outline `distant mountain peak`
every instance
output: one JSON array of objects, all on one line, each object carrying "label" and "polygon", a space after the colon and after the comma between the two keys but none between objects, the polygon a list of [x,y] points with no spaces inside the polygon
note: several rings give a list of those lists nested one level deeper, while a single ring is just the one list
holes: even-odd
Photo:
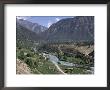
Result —
[{"label": "distant mountain peak", "polygon": [[48,28],[37,23],[34,23],[27,20],[21,19],[17,19],[17,24],[18,22],[21,26],[26,28],[27,29],[37,33],[40,33],[48,29]]}]

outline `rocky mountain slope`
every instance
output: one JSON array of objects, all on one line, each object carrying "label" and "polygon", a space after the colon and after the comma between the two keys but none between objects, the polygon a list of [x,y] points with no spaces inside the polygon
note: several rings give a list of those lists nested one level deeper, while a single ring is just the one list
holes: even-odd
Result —
[{"label": "rocky mountain slope", "polygon": [[94,39],[94,17],[92,16],[77,16],[73,18],[69,18],[63,19],[59,21],[58,22],[51,25],[48,30],[44,31],[41,35],[45,37],[46,40],[53,41],[93,41]]},{"label": "rocky mountain slope", "polygon": [[39,33],[43,32],[43,31],[47,30],[47,27],[40,25],[37,23],[33,23],[29,21],[21,19],[16,19],[17,23],[18,23],[23,27],[34,32]]},{"label": "rocky mountain slope", "polygon": [[27,40],[36,41],[41,39],[41,37],[37,34],[34,32],[33,32],[22,26],[18,23],[16,25],[16,35],[17,39],[23,40]]}]

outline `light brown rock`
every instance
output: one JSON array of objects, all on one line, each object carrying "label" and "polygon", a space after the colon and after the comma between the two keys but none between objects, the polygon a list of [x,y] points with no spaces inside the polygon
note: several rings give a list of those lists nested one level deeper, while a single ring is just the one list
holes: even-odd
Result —
[{"label": "light brown rock", "polygon": [[22,61],[18,59],[16,61],[16,74],[31,74],[31,71],[27,64]]}]

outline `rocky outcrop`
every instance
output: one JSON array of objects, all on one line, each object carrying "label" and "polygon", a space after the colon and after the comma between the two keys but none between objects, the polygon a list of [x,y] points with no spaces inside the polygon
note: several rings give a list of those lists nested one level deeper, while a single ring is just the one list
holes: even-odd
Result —
[{"label": "rocky outcrop", "polygon": [[26,64],[22,61],[18,59],[17,58],[16,65],[16,74],[31,74],[31,70],[30,69],[27,65],[28,64]]}]

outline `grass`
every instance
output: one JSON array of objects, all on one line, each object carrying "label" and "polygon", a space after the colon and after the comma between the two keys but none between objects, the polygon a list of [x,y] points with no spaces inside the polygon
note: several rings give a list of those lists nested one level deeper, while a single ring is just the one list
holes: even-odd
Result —
[{"label": "grass", "polygon": [[66,57],[65,61],[72,63],[79,64],[84,64],[85,62],[80,58],[76,58],[73,56],[69,57]]},{"label": "grass", "polygon": [[81,68],[76,67],[72,67],[60,65],[60,66],[65,73],[70,74],[88,74],[86,71],[86,69],[79,67]]}]

